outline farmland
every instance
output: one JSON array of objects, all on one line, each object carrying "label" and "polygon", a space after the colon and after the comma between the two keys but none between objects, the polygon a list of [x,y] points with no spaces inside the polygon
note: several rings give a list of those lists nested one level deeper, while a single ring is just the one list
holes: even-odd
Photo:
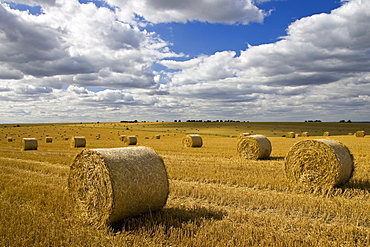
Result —
[{"label": "farmland", "polygon": [[[370,136],[360,138],[352,135],[359,129],[370,133],[370,123],[199,123],[101,123],[0,125],[0,246],[370,246]],[[123,147],[119,135],[137,135],[138,145],[151,147],[164,159],[170,182],[170,193],[166,206],[160,211],[133,217],[113,226],[97,229],[79,220],[73,213],[69,198],[67,182],[69,167],[73,159],[83,148],[72,148],[69,139],[73,136],[85,136],[88,148],[106,148]],[[298,140],[323,138],[339,141],[348,147],[353,154],[355,165],[355,174],[344,187],[325,189],[308,189],[288,182],[284,173],[284,156]],[[253,161],[240,159],[236,152],[237,135],[245,132],[265,135],[272,143],[272,152],[269,159]],[[202,135],[204,145],[200,148],[184,148],[181,143],[183,136],[190,133]],[[27,137],[38,138],[38,150],[21,151],[21,139]],[[300,133],[307,130],[309,137],[286,138],[282,136],[289,131]],[[51,143],[45,143],[45,137],[54,137]],[[330,136],[321,136],[326,131],[330,132]],[[13,141],[8,143],[7,137],[12,137]],[[160,134],[160,140],[154,137]]]}]

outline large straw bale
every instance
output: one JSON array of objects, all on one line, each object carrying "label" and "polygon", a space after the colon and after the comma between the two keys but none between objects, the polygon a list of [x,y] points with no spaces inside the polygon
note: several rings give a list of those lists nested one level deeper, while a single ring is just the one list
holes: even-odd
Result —
[{"label": "large straw bale", "polygon": [[288,179],[293,182],[313,187],[339,186],[344,184],[351,178],[354,168],[352,155],[347,147],[340,143],[332,140],[322,139],[317,139],[315,140],[303,140],[295,144],[290,150],[286,156],[285,161],[285,172]]},{"label": "large straw bale", "polygon": [[250,135],[239,139],[237,145],[237,151],[240,157],[242,158],[255,160],[260,159],[265,159],[269,158],[270,155],[272,150],[272,147],[270,142],[265,136],[261,135]]},{"label": "large straw bale", "polygon": [[38,144],[38,143],[36,138],[23,138],[22,142],[22,146],[21,150],[25,151],[26,150],[37,150]]},{"label": "large straw bale", "polygon": [[202,137],[198,135],[194,134],[190,134],[183,137],[182,142],[183,146],[186,147],[202,147],[203,144]]},{"label": "large straw bale", "polygon": [[68,186],[72,201],[76,210],[77,215],[88,222],[93,225],[100,226],[120,221],[126,218],[147,212],[161,210],[166,203],[169,192],[169,185],[167,173],[163,160],[153,149],[145,147],[123,147],[125,148],[89,149],[83,150],[76,156],[71,165],[68,181]]},{"label": "large straw bale", "polygon": [[358,137],[365,137],[366,134],[365,131],[356,131],[355,136]]},{"label": "large straw bale", "polygon": [[86,147],[86,141],[85,137],[81,136],[74,136],[71,140],[71,147],[79,148],[80,147]]},{"label": "large straw bale", "polygon": [[287,132],[286,134],[286,138],[295,138],[295,133],[293,132]]},{"label": "large straw bale", "polygon": [[53,138],[51,137],[46,137],[45,140],[46,143],[52,143]]},{"label": "large straw bale", "polygon": [[135,136],[124,136],[123,140],[121,140],[125,143],[123,144],[130,145],[136,145],[137,143],[137,137]]}]

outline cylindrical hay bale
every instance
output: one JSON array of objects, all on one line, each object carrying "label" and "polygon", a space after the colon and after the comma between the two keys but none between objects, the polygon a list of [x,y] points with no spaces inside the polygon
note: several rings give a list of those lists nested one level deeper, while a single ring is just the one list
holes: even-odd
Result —
[{"label": "cylindrical hay bale", "polygon": [[75,136],[70,140],[72,140],[71,143],[71,147],[79,148],[80,147],[86,147],[86,141],[85,137],[79,136]]},{"label": "cylindrical hay bale", "polygon": [[51,137],[46,137],[45,140],[46,143],[52,143],[53,138]]},{"label": "cylindrical hay bale", "polygon": [[301,135],[303,137],[308,137],[309,136],[308,132],[302,132]]},{"label": "cylindrical hay bale", "polygon": [[137,137],[135,136],[125,136],[123,140],[124,144],[129,145],[136,145],[137,143]]},{"label": "cylindrical hay bale", "polygon": [[7,141],[10,142],[14,141],[13,140],[13,138],[11,137],[7,137]]},{"label": "cylindrical hay bale", "polygon": [[296,138],[300,137],[300,134],[296,133],[295,135],[295,139]]},{"label": "cylindrical hay bale", "polygon": [[182,143],[184,147],[202,147],[203,143],[201,136],[194,134],[189,134],[191,135],[187,135],[182,139]]},{"label": "cylindrical hay bale", "polygon": [[287,132],[286,134],[286,138],[295,138],[295,133],[293,132]]},{"label": "cylindrical hay bale", "polygon": [[160,135],[155,135],[156,140],[157,139],[160,139]]},{"label": "cylindrical hay bale", "polygon": [[303,184],[312,187],[339,186],[344,184],[351,178],[354,168],[352,155],[347,147],[340,143],[332,140],[322,139],[318,139],[316,140],[304,140],[297,143],[290,149],[285,159],[285,172],[287,177],[290,181]]},{"label": "cylindrical hay bale", "polygon": [[330,133],[329,132],[325,132],[324,131],[323,136],[330,136]]},{"label": "cylindrical hay bale", "polygon": [[250,136],[250,133],[242,133],[238,135],[239,140],[240,138],[244,138],[246,136]]},{"label": "cylindrical hay bale", "polygon": [[124,141],[126,136],[127,135],[121,135],[120,137],[120,141]]},{"label": "cylindrical hay bale", "polygon": [[166,203],[169,192],[169,182],[165,166],[163,160],[153,149],[145,147],[125,147],[121,148],[83,150],[74,159],[71,166],[68,181],[69,191],[77,213],[81,217],[92,225],[101,226],[123,220],[123,219],[143,213],[162,209]]},{"label": "cylindrical hay bale", "polygon": [[37,139],[35,138],[23,138],[22,143],[22,149],[23,151],[28,150],[37,150],[38,144]]},{"label": "cylindrical hay bale", "polygon": [[366,134],[365,131],[356,131],[355,136],[358,137],[365,137]]},{"label": "cylindrical hay bale", "polygon": [[245,138],[240,138],[237,144],[237,151],[240,157],[242,158],[255,160],[260,159],[265,159],[269,158],[270,155],[272,150],[272,147],[270,142],[265,136],[261,135],[252,135],[248,136],[243,137]]}]

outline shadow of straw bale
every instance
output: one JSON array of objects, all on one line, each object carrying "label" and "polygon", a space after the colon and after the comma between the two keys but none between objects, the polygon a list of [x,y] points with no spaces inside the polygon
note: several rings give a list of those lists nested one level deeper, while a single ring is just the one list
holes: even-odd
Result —
[{"label": "shadow of straw bale", "polygon": [[194,224],[198,226],[205,220],[222,220],[227,213],[223,211],[212,210],[202,207],[194,209],[172,208],[165,208],[160,211],[142,214],[137,216],[128,218],[120,222],[115,223],[111,225],[112,229],[115,231],[133,231],[141,229],[153,229],[153,227],[160,226],[165,229],[176,228],[181,228],[185,224],[189,223]]},{"label": "shadow of straw bale", "polygon": [[351,189],[357,189],[364,190],[370,192],[370,180],[365,179],[358,180],[360,179],[352,179],[343,187]]},{"label": "shadow of straw bale", "polygon": [[285,159],[285,157],[269,157],[268,161],[269,160],[280,161]]}]

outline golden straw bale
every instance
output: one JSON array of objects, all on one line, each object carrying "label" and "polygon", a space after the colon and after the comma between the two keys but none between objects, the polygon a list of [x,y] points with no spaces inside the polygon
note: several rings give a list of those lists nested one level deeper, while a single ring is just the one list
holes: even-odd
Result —
[{"label": "golden straw bale", "polygon": [[46,143],[52,143],[53,139],[52,137],[46,137],[45,140]]},{"label": "golden straw bale", "polygon": [[155,135],[156,140],[157,139],[160,139],[160,135]]},{"label": "golden straw bale", "polygon": [[356,131],[355,136],[358,137],[365,137],[366,134],[365,131]]},{"label": "golden straw bale", "polygon": [[79,148],[80,147],[86,147],[86,141],[85,137],[81,136],[74,136],[73,138],[72,136],[71,143],[71,147]]},{"label": "golden straw bale", "polygon": [[125,136],[123,139],[124,144],[129,145],[136,145],[137,143],[137,137],[135,136]]},{"label": "golden straw bale", "polygon": [[308,137],[309,136],[308,132],[302,132],[301,135],[303,137]]},{"label": "golden straw bale", "polygon": [[182,139],[182,143],[184,147],[202,147],[203,143],[202,138],[201,136],[194,134],[189,134],[191,135],[187,135]]},{"label": "golden straw bale", "polygon": [[240,157],[246,159],[250,159],[254,160],[261,159],[265,159],[269,158],[270,155],[272,150],[272,147],[270,142],[265,136],[261,135],[250,135],[239,139],[237,145],[237,151]]},{"label": "golden straw bale", "polygon": [[36,138],[23,138],[22,142],[22,146],[21,150],[25,151],[26,150],[37,150],[38,144],[38,143]]},{"label": "golden straw bale", "polygon": [[295,144],[289,151],[285,158],[285,172],[288,179],[293,182],[298,183],[312,187],[339,186],[345,184],[352,176],[354,168],[352,155],[347,147],[340,143],[332,140],[322,139],[317,139],[315,140],[303,140]]},{"label": "golden straw bale", "polygon": [[14,141],[13,140],[13,138],[11,137],[7,137],[7,141],[10,142]]},{"label": "golden straw bale", "polygon": [[324,131],[323,136],[330,136],[330,133],[329,132],[325,132]]},{"label": "golden straw bale", "polygon": [[286,134],[286,138],[295,138],[295,133],[293,132],[287,132]]},{"label": "golden straw bale", "polygon": [[169,182],[165,166],[163,160],[153,149],[145,147],[126,147],[122,148],[90,149],[83,150],[76,156],[71,165],[68,181],[68,186],[72,201],[75,209],[76,215],[91,224],[97,226],[102,226],[120,221],[126,218],[147,212],[161,210],[166,203],[169,192]]}]

